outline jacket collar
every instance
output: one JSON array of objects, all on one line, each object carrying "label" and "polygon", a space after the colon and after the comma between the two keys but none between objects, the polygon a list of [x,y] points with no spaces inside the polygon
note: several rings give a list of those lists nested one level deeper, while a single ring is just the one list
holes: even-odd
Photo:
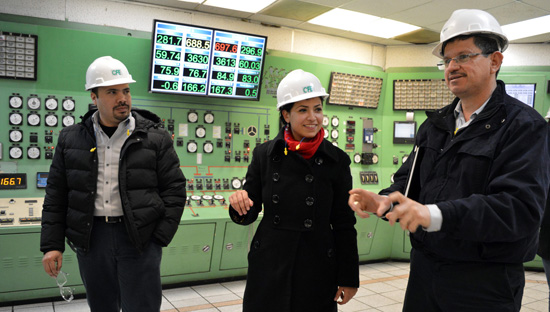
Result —
[{"label": "jacket collar", "polygon": [[[454,131],[455,123],[454,110],[460,99],[456,97],[451,104],[434,111],[427,111],[426,114],[428,118],[437,128]],[[503,118],[505,118],[506,114],[504,109],[502,109],[504,105],[505,87],[504,82],[500,80],[497,80],[497,85],[491,96],[486,106],[477,117],[475,121],[476,122],[489,118],[500,110],[500,114],[504,114]]]},{"label": "jacket collar", "polygon": [[[279,132],[277,136],[270,142],[268,147],[267,154],[269,156],[280,155],[284,155],[285,142],[284,139],[284,126]],[[318,149],[314,155],[313,159],[318,155],[325,155],[332,159],[336,162],[338,161],[338,155],[336,150],[330,142],[325,139],[324,138],[322,142],[319,146]]]},{"label": "jacket collar", "polygon": [[[135,130],[144,130],[154,126],[159,128],[162,119],[155,114],[149,111],[141,109],[136,108],[132,108],[131,111],[132,116],[135,118],[136,124]],[[87,127],[93,127],[92,115],[98,110],[96,109],[92,109],[87,112],[84,116],[81,116],[81,123]]]}]

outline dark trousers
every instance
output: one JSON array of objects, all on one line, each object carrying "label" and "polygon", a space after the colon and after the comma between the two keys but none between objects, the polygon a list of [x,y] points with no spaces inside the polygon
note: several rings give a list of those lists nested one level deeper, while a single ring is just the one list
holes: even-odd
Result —
[{"label": "dark trousers", "polygon": [[92,312],[119,312],[121,308],[125,312],[160,312],[162,293],[160,275],[160,265],[162,253],[162,248],[157,244],[151,242],[141,254],[130,242],[124,223],[109,224],[96,221],[93,226],[91,236],[90,249],[88,253],[77,252],[80,273],[86,290],[87,300]]},{"label": "dark trousers", "polygon": [[422,312],[438,311],[451,312],[456,311],[511,312],[520,311],[525,279],[523,264],[479,263],[462,263],[437,260],[414,248],[411,254],[410,273],[404,303],[403,311],[408,312],[424,311]]}]

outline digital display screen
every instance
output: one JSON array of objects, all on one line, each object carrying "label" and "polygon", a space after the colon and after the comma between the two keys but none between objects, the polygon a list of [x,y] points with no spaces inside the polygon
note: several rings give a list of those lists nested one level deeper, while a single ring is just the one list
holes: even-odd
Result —
[{"label": "digital display screen", "polygon": [[155,20],[153,32],[150,85],[150,92],[179,94],[184,95],[206,96],[250,100],[259,100],[262,73],[266,52],[267,37],[262,36],[163,21]]},{"label": "digital display screen", "polygon": [[46,188],[47,184],[47,181],[49,173],[47,172],[37,172],[37,176],[36,187],[39,188]]},{"label": "digital display screen", "polygon": [[27,187],[27,178],[26,173],[0,173],[0,190],[26,189]]},{"label": "digital display screen", "polygon": [[393,144],[413,144],[415,139],[416,133],[416,121],[394,121],[394,129]]},{"label": "digital display screen", "polygon": [[536,84],[532,83],[524,83],[526,84],[520,83],[522,84],[506,84],[505,87],[506,93],[511,96],[532,107],[534,107],[535,99],[536,88]]}]

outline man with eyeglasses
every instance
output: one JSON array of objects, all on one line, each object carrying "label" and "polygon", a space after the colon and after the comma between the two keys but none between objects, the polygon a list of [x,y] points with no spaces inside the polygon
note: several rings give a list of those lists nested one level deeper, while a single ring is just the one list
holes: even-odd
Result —
[{"label": "man with eyeglasses", "polygon": [[385,217],[392,224],[398,222],[403,229],[409,231],[412,245],[410,271],[403,311],[520,311],[525,281],[523,263],[533,259],[537,250],[538,230],[550,183],[549,146],[548,128],[542,116],[530,107],[506,94],[504,82],[496,79],[503,60],[502,52],[508,47],[508,41],[495,18],[486,12],[478,10],[456,10],[441,30],[441,41],[432,52],[442,59],[446,84],[456,97],[450,105],[433,112],[427,112],[428,119],[420,126],[413,151],[395,175],[393,184],[378,195],[361,189],[350,190],[349,205],[361,217],[367,217],[369,212]]}]

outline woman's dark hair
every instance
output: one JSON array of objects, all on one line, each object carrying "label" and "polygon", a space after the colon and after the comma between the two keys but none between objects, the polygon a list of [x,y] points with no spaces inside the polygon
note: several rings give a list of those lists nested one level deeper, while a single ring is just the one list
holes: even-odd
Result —
[{"label": "woman's dark hair", "polygon": [[296,103],[290,103],[281,107],[279,113],[280,124],[280,128],[281,128],[285,127],[287,123],[286,122],[283,115],[283,110],[289,112],[290,114],[290,111],[294,105]]}]

